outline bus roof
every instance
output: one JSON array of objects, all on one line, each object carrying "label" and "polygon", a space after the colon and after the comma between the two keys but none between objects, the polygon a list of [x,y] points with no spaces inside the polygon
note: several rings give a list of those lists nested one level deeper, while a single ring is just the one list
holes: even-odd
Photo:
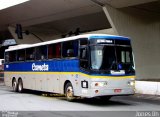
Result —
[{"label": "bus roof", "polygon": [[34,44],[23,44],[14,46],[10,46],[9,48],[5,50],[5,52],[10,51],[22,49],[34,47],[45,45],[47,45],[55,43],[63,42],[67,41],[76,40],[80,38],[87,38],[89,39],[102,38],[116,39],[123,40],[129,40],[129,38],[127,37],[114,35],[102,34],[85,34],[81,35],[69,37],[58,39],[53,40],[44,42],[42,42]]}]

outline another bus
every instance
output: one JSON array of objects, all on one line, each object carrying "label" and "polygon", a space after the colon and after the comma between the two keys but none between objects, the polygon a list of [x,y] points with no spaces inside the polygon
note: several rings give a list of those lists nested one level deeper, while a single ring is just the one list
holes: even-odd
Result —
[{"label": "another bus", "polygon": [[3,83],[4,77],[4,59],[0,59],[0,81],[2,81]]},{"label": "another bus", "polygon": [[135,74],[135,68],[133,55],[130,38],[119,36],[100,34],[87,34],[85,35],[81,35],[59,39],[54,40],[35,44],[27,45],[19,45],[11,47],[5,51],[5,85],[12,87],[14,91],[22,92],[24,89],[28,89],[54,93],[65,94],[68,100],[72,100],[75,97],[88,97],[86,98],[99,97],[108,99],[112,96],[121,95],[130,95],[134,94]]}]

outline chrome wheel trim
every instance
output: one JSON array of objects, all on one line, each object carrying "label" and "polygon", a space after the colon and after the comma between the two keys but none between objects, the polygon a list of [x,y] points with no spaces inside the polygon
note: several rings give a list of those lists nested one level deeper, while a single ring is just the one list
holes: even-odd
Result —
[{"label": "chrome wheel trim", "polygon": [[16,91],[17,84],[15,80],[13,83],[13,90]]},{"label": "chrome wheel trim", "polygon": [[67,99],[71,100],[72,99],[74,98],[73,88],[74,87],[70,86],[68,87],[67,88],[66,95]]},{"label": "chrome wheel trim", "polygon": [[18,91],[22,91],[22,83],[20,82],[18,86]]}]

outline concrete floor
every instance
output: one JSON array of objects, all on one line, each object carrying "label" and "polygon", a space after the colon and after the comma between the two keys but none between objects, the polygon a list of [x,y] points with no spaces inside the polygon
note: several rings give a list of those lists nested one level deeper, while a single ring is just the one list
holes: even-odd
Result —
[{"label": "concrete floor", "polygon": [[[51,113],[55,115],[55,110],[56,112],[63,111],[75,111],[77,112],[73,114],[78,114],[77,111],[79,112],[84,111],[83,115],[86,111],[89,111],[88,113],[86,112],[87,116],[88,117],[88,114],[90,114],[90,111],[93,113],[89,116],[93,116],[92,115],[95,111],[98,113],[102,111],[103,111],[104,116],[106,115],[105,112],[112,112],[113,115],[113,111],[119,111],[117,112],[123,111],[127,114],[126,110],[127,111],[133,111],[129,113],[133,113],[135,117],[135,114],[139,111],[154,111],[158,112],[158,113],[160,117],[160,113],[158,111],[160,111],[160,98],[159,96],[145,95],[141,95],[137,94],[133,96],[129,96],[113,97],[109,101],[94,99],[79,99],[74,102],[69,102],[65,100],[63,96],[44,96],[42,92],[25,91],[25,93],[19,93],[13,92],[11,88],[7,87],[2,84],[0,84],[0,111],[4,112],[7,111],[14,111],[20,112],[24,111],[29,113],[34,111],[39,112],[38,114],[42,115],[44,114],[39,114],[42,112],[46,112],[50,111],[50,115]],[[70,117],[72,116],[68,116],[66,117]],[[78,113],[81,114],[83,113]]]}]

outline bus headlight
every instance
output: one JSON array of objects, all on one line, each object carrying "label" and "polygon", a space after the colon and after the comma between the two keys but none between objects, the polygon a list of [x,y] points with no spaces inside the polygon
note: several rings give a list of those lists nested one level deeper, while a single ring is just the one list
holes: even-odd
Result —
[{"label": "bus headlight", "polygon": [[131,86],[135,86],[135,81],[133,80],[129,81],[128,80],[128,85]]},{"label": "bus headlight", "polygon": [[104,82],[92,82],[91,85],[92,89],[94,87],[103,87],[107,86],[108,83],[106,81]]}]

